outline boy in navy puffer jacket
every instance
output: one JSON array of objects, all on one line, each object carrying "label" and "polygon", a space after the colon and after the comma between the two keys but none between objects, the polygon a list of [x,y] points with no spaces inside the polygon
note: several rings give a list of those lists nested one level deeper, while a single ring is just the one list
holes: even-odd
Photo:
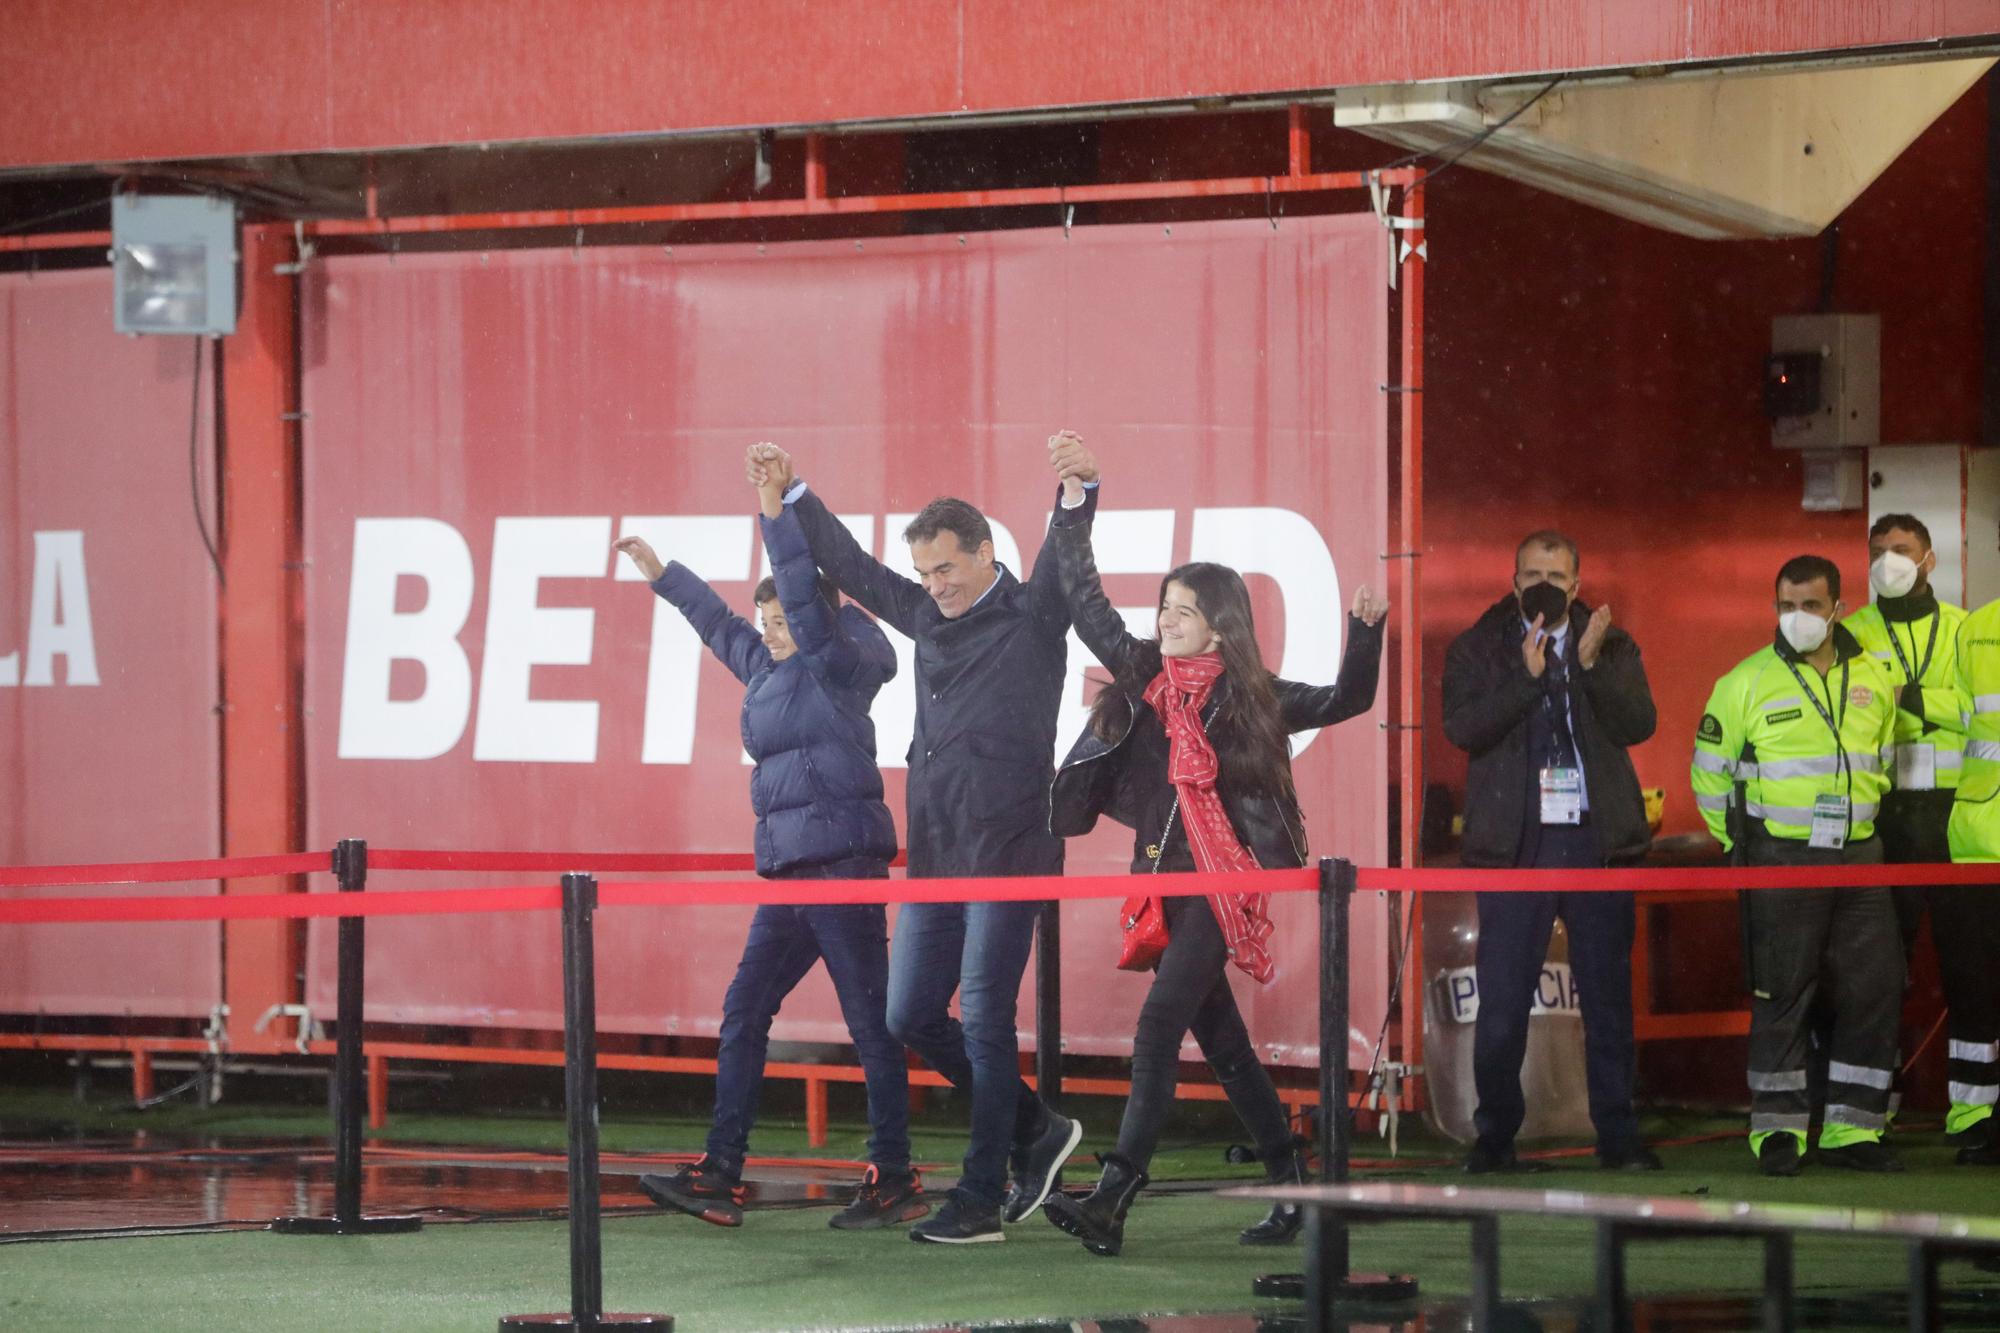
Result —
[{"label": "boy in navy puffer jacket", "polygon": [[[616,543],[688,621],[706,645],[747,687],[741,715],[742,742],[755,763],[751,781],[757,873],[769,879],[885,878],[897,841],[876,761],[870,704],[897,667],[887,637],[860,608],[841,605],[837,591],[818,575],[795,515],[761,520],[773,572],[754,592],[763,632],[732,612],[708,585],[679,562],[663,565],[645,540],[627,536]],[[725,1227],[742,1224],[742,1170],[764,1071],[770,1026],[783,1000],[818,960],[824,958],[864,1073],[871,1128],[870,1163],[853,1203],[830,1221],[838,1229],[867,1229],[911,1221],[928,1213],[919,1176],[909,1162],[907,1070],[903,1047],[890,1036],[886,1023],[887,953],[886,912],[882,905],[809,905],[778,902],[758,906],[735,977],[725,996],[719,1047],[715,1115],[702,1159],[671,1176],[643,1175],[640,1184],[654,1200]]]}]

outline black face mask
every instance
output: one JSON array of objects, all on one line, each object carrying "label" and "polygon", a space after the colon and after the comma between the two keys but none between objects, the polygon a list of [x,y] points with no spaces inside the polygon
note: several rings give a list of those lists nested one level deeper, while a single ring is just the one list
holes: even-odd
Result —
[{"label": "black face mask", "polygon": [[1529,585],[1517,594],[1523,618],[1531,624],[1538,615],[1542,617],[1544,630],[1552,631],[1563,623],[1567,616],[1568,598],[1563,590],[1546,582]]}]

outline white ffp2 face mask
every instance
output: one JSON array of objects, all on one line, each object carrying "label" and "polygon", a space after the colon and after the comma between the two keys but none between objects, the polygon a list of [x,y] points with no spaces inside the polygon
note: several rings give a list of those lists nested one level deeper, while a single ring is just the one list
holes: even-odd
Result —
[{"label": "white ffp2 face mask", "polygon": [[1898,598],[1907,594],[1915,585],[1919,570],[1918,563],[1895,551],[1884,551],[1870,566],[1870,581],[1876,593],[1881,597]]},{"label": "white ffp2 face mask", "polygon": [[1787,642],[1800,654],[1810,653],[1820,647],[1827,637],[1830,626],[1828,621],[1809,612],[1794,610],[1781,615],[1778,622],[1779,631]]}]

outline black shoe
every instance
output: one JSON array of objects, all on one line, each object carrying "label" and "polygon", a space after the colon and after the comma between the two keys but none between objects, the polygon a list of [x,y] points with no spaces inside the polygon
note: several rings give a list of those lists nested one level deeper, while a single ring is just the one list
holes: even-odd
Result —
[{"label": "black shoe", "polygon": [[1024,1220],[1042,1206],[1064,1164],[1080,1143],[1082,1126],[1077,1122],[1048,1110],[1038,1136],[1019,1153],[1016,1169],[1002,1212],[1003,1220],[1010,1224]]},{"label": "black shoe", "polygon": [[638,1178],[641,1189],[659,1205],[680,1210],[714,1225],[729,1227],[741,1226],[743,1221],[742,1204],[747,1192],[738,1179],[717,1167],[705,1153],[694,1163],[684,1166],[673,1175],[643,1174]]},{"label": "black shoe", "polygon": [[869,1165],[851,1203],[828,1221],[834,1229],[855,1230],[883,1228],[922,1218],[931,1211],[922,1187],[920,1173],[913,1167],[899,1175],[884,1176],[875,1165]]},{"label": "black shoe", "polygon": [[1102,1157],[1103,1171],[1093,1191],[1078,1199],[1061,1193],[1052,1193],[1043,1206],[1044,1215],[1059,1229],[1080,1240],[1091,1253],[1113,1258],[1121,1253],[1123,1222],[1136,1195],[1150,1180],[1128,1160],[1114,1153]]},{"label": "black shoe", "polygon": [[1799,1138],[1786,1130],[1769,1134],[1758,1149],[1758,1170],[1763,1175],[1773,1177],[1796,1177],[1803,1166]]},{"label": "black shoe", "polygon": [[1955,1160],[1958,1165],[1979,1166],[2000,1165],[2000,1133],[1996,1133],[1996,1121],[1990,1117],[1956,1133],[1947,1135],[1947,1141],[1957,1149]]},{"label": "black shoe", "polygon": [[[1271,1246],[1287,1244],[1293,1240],[1303,1225],[1304,1209],[1296,1203],[1280,1202],[1275,1204],[1265,1218],[1240,1232],[1239,1241],[1243,1245]],[[1295,1148],[1286,1150],[1281,1157],[1266,1160],[1267,1179],[1273,1184],[1302,1185],[1309,1182],[1304,1154]]]},{"label": "black shoe", "polygon": [[1865,1140],[1834,1148],[1820,1147],[1819,1160],[1826,1164],[1869,1173],[1899,1173],[1905,1171],[1905,1166],[1885,1144],[1874,1140]]},{"label": "black shoe", "polygon": [[1663,1170],[1663,1164],[1657,1154],[1644,1145],[1637,1145],[1631,1148],[1599,1153],[1599,1168],[1610,1171],[1638,1172]]},{"label": "black shoe", "polygon": [[948,1193],[942,1205],[935,1214],[910,1227],[907,1233],[911,1241],[950,1244],[1000,1242],[1004,1240],[1000,1210],[970,1201],[961,1191],[954,1189]]},{"label": "black shoe", "polygon": [[1511,1146],[1501,1149],[1495,1149],[1483,1140],[1478,1140],[1469,1152],[1462,1165],[1464,1173],[1473,1175],[1496,1174],[1533,1174],[1545,1172],[1551,1168],[1540,1160],[1519,1158]]}]

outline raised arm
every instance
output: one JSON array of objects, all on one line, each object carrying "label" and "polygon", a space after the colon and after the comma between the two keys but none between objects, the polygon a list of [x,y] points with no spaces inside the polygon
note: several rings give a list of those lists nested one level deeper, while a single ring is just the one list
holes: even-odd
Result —
[{"label": "raised arm", "polygon": [[894,674],[893,656],[885,664],[878,655],[865,653],[833,608],[819,595],[818,574],[795,508],[781,506],[778,517],[760,519],[779,599],[797,649],[814,673],[833,683],[851,687],[877,688]]},{"label": "raised arm", "polygon": [[618,540],[613,548],[626,554],[649,580],[655,593],[675,606],[714,655],[745,685],[773,663],[759,631],[743,618],[733,613],[703,580],[678,562],[661,563],[651,546],[641,538],[627,536]]},{"label": "raised arm", "polygon": [[1335,682],[1326,686],[1311,686],[1283,680],[1275,682],[1285,726],[1291,732],[1320,728],[1366,713],[1374,704],[1379,682],[1379,667],[1384,637],[1384,618],[1377,613],[1372,620],[1351,612],[1347,618],[1344,654]]},{"label": "raised arm", "polygon": [[1095,518],[1099,472],[1094,458],[1075,433],[1064,429],[1048,439],[1049,459],[1061,482],[1055,512],[1032,571],[1026,578],[1034,621],[1044,633],[1056,638],[1065,635],[1072,624],[1072,609],[1060,561],[1051,550],[1056,525],[1065,523],[1089,526]]},{"label": "raised arm", "polygon": [[1068,511],[1059,508],[1049,530],[1040,565],[1055,565],[1056,580],[1066,601],[1066,615],[1089,651],[1117,678],[1144,642],[1129,632],[1124,620],[1105,595],[1095,561],[1092,539],[1091,506],[1085,505]]},{"label": "raised arm", "polygon": [[[753,445],[745,462],[752,482],[766,496],[775,491],[783,508],[791,510],[802,529],[812,560],[839,588],[871,612],[911,638],[916,636],[917,612],[928,599],[920,584],[891,570],[862,549],[844,526],[796,476],[789,456],[772,444]],[[765,516],[771,516],[772,501],[765,500]]]}]

